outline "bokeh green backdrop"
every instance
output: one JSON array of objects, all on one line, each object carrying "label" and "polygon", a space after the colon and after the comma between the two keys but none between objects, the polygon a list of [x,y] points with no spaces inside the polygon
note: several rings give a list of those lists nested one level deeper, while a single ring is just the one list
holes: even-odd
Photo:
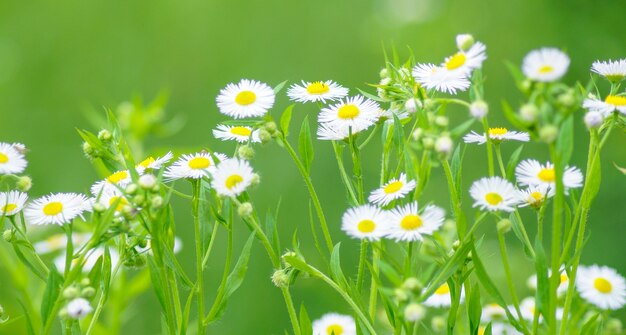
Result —
[{"label": "bokeh green backdrop", "polygon": [[[300,1],[189,1],[63,0],[29,1],[7,0],[0,2],[0,141],[22,141],[30,148],[28,173],[34,178],[33,197],[54,191],[85,191],[98,176],[80,151],[81,142],[74,128],[91,128],[83,113],[87,109],[113,107],[137,94],[150,99],[165,89],[171,94],[167,110],[170,115],[183,115],[188,121],[182,131],[171,138],[149,142],[149,148],[210,145],[216,149],[231,151],[233,146],[216,143],[211,134],[212,126],[224,117],[218,113],[213,101],[220,88],[243,77],[258,79],[273,85],[283,81],[333,79],[346,86],[363,88],[378,80],[378,70],[383,66],[382,45],[395,45],[405,57],[409,45],[418,60],[437,62],[454,50],[454,34],[469,32],[488,45],[486,96],[491,105],[491,124],[504,123],[498,107],[501,98],[517,103],[521,100],[504,65],[506,59],[518,65],[527,51],[544,45],[564,48],[573,59],[566,81],[588,81],[588,70],[593,60],[626,57],[626,45],[622,27],[626,2],[617,0],[593,1],[398,0]],[[612,166],[613,162],[626,166],[625,135],[616,131],[606,149],[603,170],[603,188],[590,215],[591,237],[583,257],[584,262],[610,265],[626,275],[625,247],[626,227],[626,178]],[[260,246],[256,245],[247,280],[233,298],[223,320],[210,328],[210,333],[241,334],[280,334],[289,326],[280,294],[270,283],[271,268]],[[272,207],[282,197],[281,227],[286,241],[297,226],[307,248],[306,192],[292,163],[274,144],[260,149],[253,164],[264,179],[256,194],[272,192],[258,201],[260,208]],[[343,238],[347,266],[357,244],[343,237],[338,228],[345,201],[339,189],[340,182],[328,143],[317,143],[314,176],[335,236]],[[348,311],[335,295],[311,280],[299,281],[294,289],[296,303],[305,302],[313,318],[329,310]],[[150,334],[159,333],[158,306],[151,290],[131,306],[123,333]],[[573,164],[582,165],[587,137],[580,111],[576,123],[576,152]],[[471,147],[466,164],[478,167],[467,173],[465,184],[484,173],[482,152]],[[192,236],[187,204],[177,200],[181,236],[190,246]],[[517,249],[516,264],[520,290],[533,269]],[[437,171],[426,197],[447,204],[447,195],[441,191],[441,174]],[[0,266],[0,304],[15,307],[15,301]],[[487,243],[484,256],[492,263],[499,264],[497,248]],[[524,155],[546,159],[546,151],[531,145]],[[376,157],[371,155],[365,172],[376,176]],[[186,247],[181,256],[191,270],[193,250]],[[315,114],[313,107],[296,107],[298,121],[304,113]],[[287,100],[281,96],[277,102],[278,109],[287,105]],[[209,282],[215,283],[217,277],[208,270]],[[242,239],[246,232],[243,226],[237,230]],[[493,237],[493,230],[487,229],[483,233]]]}]

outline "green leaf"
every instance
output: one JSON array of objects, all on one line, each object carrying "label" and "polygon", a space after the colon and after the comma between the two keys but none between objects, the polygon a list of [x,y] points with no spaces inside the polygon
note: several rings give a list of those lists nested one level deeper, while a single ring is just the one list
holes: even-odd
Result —
[{"label": "green leaf", "polygon": [[596,330],[597,326],[597,321],[600,315],[599,313],[593,316],[587,321],[585,323],[582,328],[580,335],[593,334],[597,334]]},{"label": "green leaf", "polygon": [[561,156],[560,161],[564,164],[562,165],[567,165],[571,157],[573,152],[574,142],[573,117],[569,117],[562,123],[556,145],[557,153]]},{"label": "green leaf", "polygon": [[273,88],[275,96],[276,95],[284,88],[284,87],[288,81],[286,80],[277,85]]},{"label": "green leaf", "polygon": [[478,329],[480,325],[481,315],[482,311],[482,307],[480,295],[480,289],[477,283],[472,288],[470,296],[468,302],[468,316],[470,327],[470,334],[475,335],[478,333]]},{"label": "green leaf", "polygon": [[45,324],[50,317],[55,318],[53,307],[56,301],[59,297],[61,288],[63,281],[63,277],[58,273],[54,267],[49,271],[48,280],[47,278],[46,287],[44,292],[43,297],[41,308],[41,313],[43,324]]},{"label": "green leaf", "polygon": [[341,287],[345,289],[348,287],[346,279],[341,268],[340,253],[340,241],[334,247],[331,254],[330,266],[331,274],[331,278]]},{"label": "green leaf", "polygon": [[454,254],[444,265],[436,274],[430,282],[430,286],[426,289],[422,295],[422,298],[425,298],[433,294],[435,290],[441,286],[449,277],[455,273],[459,266],[463,265],[469,252],[473,245],[471,242],[466,242],[461,245]]},{"label": "green leaf", "polygon": [[535,297],[537,311],[546,316],[549,309],[549,289],[548,268],[547,261],[545,253],[543,246],[537,238],[535,241],[535,250],[536,258],[535,263],[537,278],[537,282],[536,299]]},{"label": "green leaf", "polygon": [[451,130],[450,134],[452,138],[457,138],[464,134],[466,134],[476,120],[472,117],[471,119],[464,122],[457,126]]},{"label": "green leaf", "polygon": [[[32,318],[23,302],[19,299],[18,301],[24,313],[26,320],[26,324],[27,334],[30,335],[34,335],[36,334]],[[0,321],[0,325],[5,326],[9,324],[14,321],[19,320],[19,318],[14,318],[12,319],[3,323],[1,322]]]},{"label": "green leaf", "polygon": [[309,123],[308,114],[304,119],[302,123],[300,132],[299,137],[299,144],[298,148],[305,170],[309,173],[312,162],[314,157],[314,153],[313,146],[311,138],[311,132]]},{"label": "green leaf", "polygon": [[590,171],[588,173],[589,176],[586,181],[584,196],[581,200],[581,205],[585,208],[589,208],[593,200],[599,191],[602,177],[601,174],[601,167],[600,150],[597,150],[592,160],[593,161],[590,167]]},{"label": "green leaf", "polygon": [[502,109],[505,116],[510,123],[517,128],[522,129],[528,129],[528,127],[526,123],[520,119],[509,104],[504,100],[502,100]]},{"label": "green leaf", "polygon": [[520,145],[511,155],[507,164],[506,173],[508,178],[511,178],[518,163],[524,146]]},{"label": "green leaf", "polygon": [[312,325],[304,304],[301,304],[299,316],[300,327],[301,333],[303,335],[312,335]]},{"label": "green leaf", "polygon": [[614,162],[614,166],[615,166],[617,170],[626,175],[626,168],[623,168],[619,166]]},{"label": "green leaf", "polygon": [[282,131],[285,138],[288,136],[289,132],[289,126],[291,121],[293,109],[295,105],[296,104],[291,104],[293,105],[288,106],[283,112],[280,119],[280,125],[281,131]]},{"label": "green leaf", "polygon": [[32,261],[36,256],[32,246],[28,243],[23,244],[17,243],[13,243],[13,247],[16,254],[23,264],[27,266],[31,271],[41,279],[45,281],[49,274],[49,271],[42,266],[37,262]]}]

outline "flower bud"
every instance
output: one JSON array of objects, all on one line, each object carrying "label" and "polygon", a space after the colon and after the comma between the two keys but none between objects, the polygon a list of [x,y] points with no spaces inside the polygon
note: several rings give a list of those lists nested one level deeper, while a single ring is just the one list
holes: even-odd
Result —
[{"label": "flower bud", "polygon": [[460,247],[461,243],[459,240],[455,240],[452,245],[452,249],[456,251]]},{"label": "flower bud", "polygon": [[272,136],[268,131],[264,129],[260,129],[258,134],[260,139],[262,143],[266,143],[270,141],[271,141]]},{"label": "flower bud", "polygon": [[412,322],[416,322],[420,321],[424,318],[426,314],[426,310],[422,305],[415,303],[411,303],[405,307],[404,312],[404,316],[407,321]]},{"label": "flower bud", "polygon": [[444,128],[448,126],[449,125],[449,121],[447,117],[443,116],[436,116],[434,121],[437,126]]},{"label": "flower bud", "polygon": [[472,103],[469,108],[471,116],[479,120],[485,117],[488,113],[488,104],[485,102],[481,100],[477,100]]},{"label": "flower bud", "polygon": [[11,229],[8,229],[3,232],[3,238],[6,242],[10,243],[14,240],[15,236],[15,232]]},{"label": "flower bud", "polygon": [[255,153],[254,149],[251,146],[247,145],[243,145],[239,147],[237,151],[238,156],[242,159],[249,160],[253,158]]},{"label": "flower bud", "polygon": [[289,276],[284,269],[279,269],[274,272],[271,277],[272,282],[275,286],[280,288],[284,287],[288,287],[290,279]]},{"label": "flower bud", "polygon": [[256,185],[260,184],[261,180],[261,176],[256,173],[253,173],[251,177],[251,185]]},{"label": "flower bud", "polygon": [[475,42],[474,37],[470,34],[460,34],[456,36],[456,44],[459,50],[466,51],[470,49],[471,47]]},{"label": "flower bud", "polygon": [[610,318],[612,319],[609,319],[606,325],[606,334],[615,335],[622,334],[623,332],[623,327],[622,322],[618,319],[614,318]]},{"label": "flower bud", "polygon": [[422,140],[422,143],[425,149],[432,149],[435,145],[435,141],[434,139],[430,137],[427,137]]},{"label": "flower bud", "polygon": [[588,129],[593,129],[597,128],[601,126],[604,120],[603,116],[600,112],[596,111],[590,111],[585,114],[584,118],[584,122]]},{"label": "flower bud", "polygon": [[412,135],[413,140],[417,141],[420,140],[420,139],[423,134],[423,129],[419,128],[417,128],[412,132],[411,136]]},{"label": "flower bud", "polygon": [[264,123],[264,128],[268,133],[273,134],[277,131],[277,126],[275,122],[271,121]]},{"label": "flower bud", "polygon": [[132,183],[126,187],[125,192],[129,195],[135,194],[138,189],[138,186],[136,184]]},{"label": "flower bud", "polygon": [[105,212],[107,209],[107,207],[103,204],[99,202],[95,202],[92,206],[94,212],[101,213]]},{"label": "flower bud", "polygon": [[405,109],[408,113],[415,113],[418,109],[422,107],[422,102],[416,98],[410,98],[410,99],[406,101],[404,105]]},{"label": "flower bud", "polygon": [[519,113],[521,119],[525,121],[530,123],[534,123],[537,119],[539,112],[538,108],[533,104],[525,104],[520,108]]},{"label": "flower bud", "polygon": [[151,174],[145,174],[141,176],[140,176],[138,180],[138,186],[146,190],[151,189],[157,184],[157,180],[155,176]]},{"label": "flower bud", "polygon": [[410,277],[406,279],[402,285],[402,287],[413,292],[420,292],[423,287],[422,283],[416,278],[414,277]]},{"label": "flower bud", "polygon": [[252,204],[248,202],[243,202],[238,208],[238,212],[239,216],[245,218],[250,216],[253,212],[253,208]]},{"label": "flower bud", "polygon": [[70,318],[77,319],[82,319],[93,311],[93,309],[90,304],[86,299],[82,298],[76,298],[68,303],[65,309],[67,314]]},{"label": "flower bud", "polygon": [[92,156],[95,152],[94,148],[87,142],[83,142],[82,147],[84,154],[89,157],[93,157]]},{"label": "flower bud", "polygon": [[99,139],[104,142],[111,140],[112,136],[111,132],[109,130],[103,129],[98,134],[98,139]]},{"label": "flower bud", "polygon": [[[138,194],[132,198],[132,201],[133,203],[141,205],[142,204],[145,202],[146,198],[144,195],[140,194]],[[128,207],[130,207],[129,205]]]},{"label": "flower bud", "polygon": [[87,278],[83,278],[80,283],[83,286],[89,286],[91,284],[91,280],[90,279],[86,277]]},{"label": "flower bud", "polygon": [[379,73],[380,79],[389,77],[389,72],[387,68],[382,68]]},{"label": "flower bud", "polygon": [[157,195],[157,196],[152,197],[150,200],[150,207],[153,208],[157,209],[162,207],[164,202],[163,198],[162,197]]},{"label": "flower bud", "polygon": [[81,296],[88,298],[93,298],[91,297],[95,296],[96,291],[95,290],[93,287],[85,287],[81,292]]},{"label": "flower bud", "polygon": [[560,104],[568,108],[569,108],[573,107],[576,102],[576,97],[573,91],[573,90],[570,89],[563,93],[558,96],[557,99]]},{"label": "flower bud", "polygon": [[79,296],[80,295],[80,291],[76,287],[72,286],[70,286],[63,291],[63,297],[68,300],[73,299]]},{"label": "flower bud", "polygon": [[26,176],[23,176],[19,177],[16,183],[16,188],[21,191],[24,192],[26,192],[30,190],[32,186],[32,180],[30,177]]},{"label": "flower bud", "polygon": [[445,330],[447,323],[445,318],[441,316],[436,316],[432,318],[431,323],[432,330],[437,333],[443,332]]},{"label": "flower bud", "polygon": [[559,134],[559,130],[556,126],[552,125],[547,125],[545,126],[539,130],[539,136],[542,141],[549,144],[554,142],[557,138]]},{"label": "flower bud", "polygon": [[445,155],[446,155],[450,154],[453,149],[453,142],[451,138],[446,136],[444,136],[437,139],[435,145],[435,150],[439,153]]},{"label": "flower bud", "polygon": [[407,301],[409,298],[408,292],[404,289],[400,288],[396,288],[394,291],[394,295],[396,300],[400,302],[405,301]]},{"label": "flower bud", "polygon": [[501,219],[497,224],[497,228],[498,232],[504,234],[510,231],[512,226],[512,222],[508,219]]}]

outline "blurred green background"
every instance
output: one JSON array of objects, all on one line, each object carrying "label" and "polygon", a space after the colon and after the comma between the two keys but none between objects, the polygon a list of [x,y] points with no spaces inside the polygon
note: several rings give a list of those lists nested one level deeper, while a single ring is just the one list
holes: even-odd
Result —
[{"label": "blurred green background", "polygon": [[[62,191],[86,192],[93,181],[100,178],[80,150],[81,141],[74,127],[94,130],[83,114],[86,110],[112,108],[138,94],[149,100],[165,89],[171,95],[166,109],[170,115],[183,115],[188,121],[181,132],[169,138],[152,140],[147,147],[154,149],[208,146],[231,153],[234,144],[216,143],[210,131],[224,117],[218,113],[214,101],[220,88],[241,78],[253,78],[274,85],[284,81],[333,79],[350,88],[367,88],[366,83],[378,82],[378,71],[383,65],[382,45],[395,45],[405,58],[410,47],[419,61],[438,62],[453,52],[455,34],[468,32],[487,45],[489,57],[484,67],[487,100],[491,103],[490,123],[506,125],[498,109],[501,98],[518,105],[521,99],[504,65],[506,59],[518,65],[527,51],[543,46],[556,46],[565,49],[573,60],[565,81],[587,81],[593,60],[626,57],[626,47],[622,26],[626,2],[617,0],[596,1],[394,0],[304,1],[161,1],[85,1],[77,0],[31,1],[4,0],[0,2],[0,141],[25,143],[30,149],[28,173],[35,179],[31,197]],[[590,214],[591,237],[583,256],[584,263],[606,264],[626,275],[624,236],[626,232],[626,178],[613,167],[613,162],[626,166],[625,136],[617,131],[606,149],[603,162],[603,188]],[[289,324],[280,293],[269,281],[272,269],[260,245],[255,245],[248,277],[229,305],[222,321],[210,327],[210,334],[282,334]],[[307,197],[303,183],[285,152],[273,144],[260,148],[253,164],[264,180],[254,194],[273,194],[257,200],[259,208],[271,208],[282,197],[281,228],[285,242],[298,227],[307,253],[314,253],[308,236]],[[350,269],[358,244],[342,236],[338,222],[346,206],[329,143],[315,143],[314,177],[335,238],[344,240],[345,264]],[[304,301],[313,319],[328,311],[349,311],[333,293],[312,280],[300,280],[293,289],[297,306]],[[158,305],[151,290],[131,305],[122,333],[159,334]],[[467,150],[465,184],[486,173],[482,151],[474,147]],[[511,238],[519,290],[527,292],[524,283],[533,266],[521,254],[518,243]],[[179,232],[188,246],[193,243],[188,204],[177,199]],[[572,163],[581,166],[585,159],[587,135],[580,111],[576,121],[576,152]],[[20,312],[0,265],[0,301],[14,316]],[[447,205],[441,170],[436,170],[425,197]],[[494,276],[499,279],[499,255],[493,238],[485,245],[485,260],[494,265]],[[367,157],[365,173],[371,177],[367,190],[374,188],[378,164],[375,152]],[[545,148],[530,145],[523,156],[547,159]],[[317,110],[310,106],[297,106],[295,123],[308,113],[313,118]],[[219,261],[207,271],[208,282],[214,284],[221,273]],[[193,266],[193,249],[184,247],[181,256],[191,273]],[[275,115],[288,104],[284,95],[277,99]],[[237,227],[238,248],[247,232],[244,225]],[[483,233],[492,238],[496,227],[486,227]],[[467,111],[457,110],[464,118]]]}]

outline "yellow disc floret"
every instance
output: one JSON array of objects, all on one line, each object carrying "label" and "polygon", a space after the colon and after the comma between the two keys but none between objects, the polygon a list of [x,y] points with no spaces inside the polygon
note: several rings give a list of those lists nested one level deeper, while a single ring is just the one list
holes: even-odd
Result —
[{"label": "yellow disc floret", "polygon": [[230,132],[234,135],[249,137],[252,131],[249,128],[240,126],[237,126],[230,129]]},{"label": "yellow disc floret", "polygon": [[371,220],[366,219],[359,222],[357,226],[358,231],[362,233],[369,233],[373,232],[376,226],[376,224]]},{"label": "yellow disc floret", "polygon": [[341,119],[353,119],[357,117],[360,113],[360,111],[358,107],[352,104],[346,104],[339,108],[338,111],[337,116]]},{"label": "yellow disc floret", "polygon": [[449,59],[448,60],[445,64],[446,68],[449,70],[453,70],[458,68],[464,65],[466,61],[466,57],[464,53],[460,52],[458,53],[457,53]]},{"label": "yellow disc floret", "polygon": [[48,216],[52,216],[57,215],[62,212],[63,208],[63,204],[60,202],[50,202],[43,207],[43,213]]},{"label": "yellow disc floret", "polygon": [[409,231],[411,231],[420,228],[423,224],[421,217],[417,215],[411,214],[409,214],[402,219],[400,224],[402,229]]},{"label": "yellow disc floret", "polygon": [[225,182],[225,186],[230,190],[236,186],[243,181],[243,177],[237,174],[233,174],[228,177]]},{"label": "yellow disc floret", "polygon": [[188,165],[190,168],[195,170],[200,169],[204,169],[208,168],[211,164],[210,160],[208,158],[204,157],[196,157],[190,160],[189,159]]},{"label": "yellow disc floret", "polygon": [[254,92],[250,91],[240,91],[235,98],[235,102],[240,105],[249,105],[255,102],[256,100],[256,95]]},{"label": "yellow disc floret", "polygon": [[626,97],[622,96],[610,95],[606,97],[605,101],[608,105],[609,104],[616,106],[626,106]]},{"label": "yellow disc floret", "polygon": [[496,205],[500,204],[503,200],[502,196],[500,194],[493,192],[489,193],[488,192],[485,196],[485,201],[491,205],[495,206]]},{"label": "yellow disc floret", "polygon": [[537,176],[541,181],[550,183],[555,181],[555,172],[554,168],[544,168],[540,170],[540,171],[537,175]]},{"label": "yellow disc floret", "polygon": [[309,94],[323,94],[329,92],[329,87],[326,83],[318,81],[317,82],[313,82],[308,85],[306,89]]},{"label": "yellow disc floret", "polygon": [[394,193],[398,191],[403,187],[403,183],[400,181],[395,181],[388,184],[388,185],[383,188],[383,190],[386,194],[390,194]]},{"label": "yellow disc floret", "polygon": [[601,277],[594,279],[594,287],[600,292],[605,294],[613,292],[612,291],[612,284],[606,279]]}]

